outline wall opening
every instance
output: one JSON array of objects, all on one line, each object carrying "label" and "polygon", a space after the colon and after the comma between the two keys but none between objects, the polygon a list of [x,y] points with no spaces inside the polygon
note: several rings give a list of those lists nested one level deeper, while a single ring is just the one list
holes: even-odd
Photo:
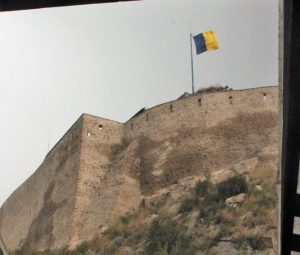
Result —
[{"label": "wall opening", "polygon": [[267,94],[265,92],[263,95],[263,99],[265,102],[267,98]]},{"label": "wall opening", "polygon": [[131,123],[131,130],[133,130],[134,125],[135,124]]},{"label": "wall opening", "polygon": [[170,108],[170,112],[173,112],[173,105],[171,103]]},{"label": "wall opening", "polygon": [[202,103],[202,99],[200,97],[198,100],[198,106],[201,107]]},{"label": "wall opening", "polygon": [[102,130],[103,126],[104,125],[99,124],[98,126],[99,130]]},{"label": "wall opening", "polygon": [[150,120],[149,119],[149,114],[147,112],[146,117],[146,121]]},{"label": "wall opening", "polygon": [[233,97],[231,96],[229,96],[229,103],[232,104],[233,102]]}]

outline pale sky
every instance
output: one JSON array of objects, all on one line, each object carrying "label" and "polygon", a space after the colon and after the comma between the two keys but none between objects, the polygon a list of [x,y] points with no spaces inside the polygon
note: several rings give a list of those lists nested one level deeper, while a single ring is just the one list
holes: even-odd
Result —
[{"label": "pale sky", "polygon": [[219,83],[237,89],[264,86],[277,85],[278,7],[278,0],[146,0],[139,2],[90,5],[0,13],[0,113],[2,121],[0,127],[0,206],[9,195],[33,173],[42,162],[48,150],[48,138],[50,132],[50,149],[83,112],[123,122],[127,120],[143,107],[150,107],[176,98],[186,91],[191,92],[191,81],[189,23],[191,21],[193,35],[213,29],[218,39],[220,49],[194,56],[195,82],[197,88]]}]

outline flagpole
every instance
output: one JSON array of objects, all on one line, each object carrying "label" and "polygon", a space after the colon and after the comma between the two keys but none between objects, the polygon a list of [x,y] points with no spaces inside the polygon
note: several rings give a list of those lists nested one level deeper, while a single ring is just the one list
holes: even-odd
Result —
[{"label": "flagpole", "polygon": [[190,23],[190,39],[191,55],[191,67],[192,83],[192,93],[193,95],[195,91],[194,90],[194,70],[193,61],[193,57],[192,42],[192,38],[191,25],[191,21]]}]

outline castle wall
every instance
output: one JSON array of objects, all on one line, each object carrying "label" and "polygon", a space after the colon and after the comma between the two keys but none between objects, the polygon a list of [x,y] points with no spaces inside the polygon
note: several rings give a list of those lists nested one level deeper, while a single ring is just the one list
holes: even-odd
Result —
[{"label": "castle wall", "polygon": [[124,132],[126,139],[133,139],[144,135],[154,140],[161,140],[172,135],[177,130],[188,127],[194,127],[205,128],[213,126],[240,113],[267,111],[277,111],[278,103],[278,90],[276,85],[271,87],[265,87],[233,91],[198,94],[185,98],[162,104],[151,108],[126,122]]},{"label": "castle wall", "polygon": [[74,247],[83,240],[89,238],[98,231],[102,224],[105,224],[105,219],[110,217],[103,214],[107,211],[111,212],[111,208],[102,201],[112,201],[112,196],[103,198],[104,191],[101,190],[106,174],[109,169],[111,162],[111,151],[113,146],[121,143],[121,139],[123,134],[123,123],[121,123],[85,114],[83,116],[82,141],[80,160],[80,170],[77,189],[74,216],[72,227],[72,239],[70,243],[70,247]]},{"label": "castle wall", "polygon": [[50,247],[57,247],[67,244],[70,238],[73,210],[75,203],[75,196],[77,187],[79,168],[81,138],[83,119],[81,116],[71,128],[47,155],[44,161],[34,174],[17,189],[2,206],[0,227],[1,235],[6,246],[9,251],[13,251],[23,245],[29,245],[37,249],[44,249]]},{"label": "castle wall", "polygon": [[[124,141],[132,140],[144,135],[157,142],[175,135],[180,130],[194,127],[205,129],[213,126],[240,113],[254,113],[269,111],[277,113],[278,95],[277,87],[266,87],[236,91],[219,92],[195,95],[156,106],[132,118],[124,124],[90,115],[83,114],[48,154],[38,170],[22,185],[17,189],[3,205],[0,212],[0,235],[9,250],[16,250],[20,244],[31,245],[35,250],[39,250],[60,248],[66,245],[72,247],[100,232],[113,220],[130,207],[135,207],[140,201],[140,171],[141,163],[144,152],[141,148],[142,139],[129,143],[128,147],[124,146]],[[161,147],[155,152],[163,155],[152,155],[150,150],[148,154],[150,159],[157,157],[157,161],[154,162],[157,169],[163,169],[167,161],[169,165],[169,154],[174,155],[174,145],[146,141],[151,148],[159,143]],[[191,154],[191,150],[198,150],[198,142],[192,147],[184,146],[179,150],[183,156]],[[197,139],[202,140],[202,136],[198,135]]]}]

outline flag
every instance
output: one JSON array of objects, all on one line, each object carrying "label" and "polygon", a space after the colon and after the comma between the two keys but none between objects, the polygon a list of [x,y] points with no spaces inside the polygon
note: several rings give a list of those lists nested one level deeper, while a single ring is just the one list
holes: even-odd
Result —
[{"label": "flag", "polygon": [[209,31],[193,36],[196,47],[196,51],[197,55],[202,53],[206,51],[215,50],[219,48],[218,45],[216,37],[213,31]]}]

